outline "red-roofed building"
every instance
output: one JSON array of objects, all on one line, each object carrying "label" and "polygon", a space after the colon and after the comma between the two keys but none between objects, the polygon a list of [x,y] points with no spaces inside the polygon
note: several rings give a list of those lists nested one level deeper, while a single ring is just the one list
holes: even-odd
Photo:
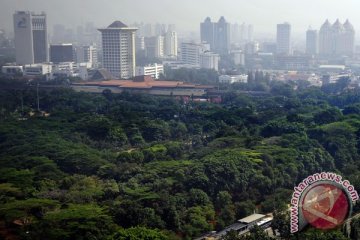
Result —
[{"label": "red-roofed building", "polygon": [[101,93],[103,90],[108,89],[115,93],[120,93],[124,91],[124,90],[133,92],[144,93],[153,95],[184,96],[194,96],[198,97],[207,95],[208,90],[214,89],[214,86],[208,85],[203,85],[192,83],[187,83],[180,81],[159,81],[155,80],[150,76],[138,76],[130,80],[118,80],[98,81],[74,83],[73,82],[72,87],[75,91],[96,92]]}]

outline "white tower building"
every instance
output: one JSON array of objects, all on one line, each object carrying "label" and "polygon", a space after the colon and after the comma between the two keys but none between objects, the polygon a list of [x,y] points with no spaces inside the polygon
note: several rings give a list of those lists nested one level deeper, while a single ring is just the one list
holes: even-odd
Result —
[{"label": "white tower building", "polygon": [[135,68],[136,64],[135,57],[135,36],[136,28],[129,27],[123,23],[119,21],[115,21],[110,25],[107,28],[99,29],[102,35],[103,59],[103,65],[111,74],[117,78],[124,79],[132,78],[135,74]]}]

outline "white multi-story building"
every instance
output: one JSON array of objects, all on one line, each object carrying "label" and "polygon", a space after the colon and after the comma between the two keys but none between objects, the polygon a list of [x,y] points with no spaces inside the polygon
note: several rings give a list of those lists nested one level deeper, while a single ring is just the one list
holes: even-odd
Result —
[{"label": "white multi-story building", "polygon": [[129,27],[123,23],[119,21],[115,21],[110,25],[106,28],[100,29],[99,30],[102,34],[103,65],[114,77],[122,79],[127,79],[133,77],[135,74],[135,68],[136,64],[135,59],[135,36],[136,28]]},{"label": "white multi-story building", "polygon": [[200,67],[203,68],[209,69],[213,69],[217,71],[218,71],[218,67],[220,58],[219,54],[214,53],[210,52],[205,52],[200,54]]},{"label": "white multi-story building", "polygon": [[177,57],[177,50],[178,46],[177,37],[177,33],[173,31],[169,31],[165,34],[165,38],[164,51],[165,55],[171,57]]},{"label": "white multi-story building", "polygon": [[5,65],[6,66],[2,66],[2,73],[8,75],[12,75],[23,74],[23,66],[19,66]]},{"label": "white multi-story building", "polygon": [[182,43],[181,48],[181,61],[186,64],[191,65],[192,65],[195,67],[199,67],[200,65],[200,54],[204,53],[206,51],[210,51],[210,45],[208,44],[187,43]]},{"label": "white multi-story building", "polygon": [[237,65],[244,66],[245,64],[245,54],[240,50],[234,50],[231,52],[232,60],[233,60],[235,65]]},{"label": "white multi-story building", "polygon": [[151,75],[153,78],[158,79],[160,75],[160,74],[164,74],[164,68],[162,64],[156,64],[156,63],[152,65],[142,66],[137,66],[136,69],[136,76],[149,75]]},{"label": "white multi-story building", "polygon": [[77,63],[89,63],[91,67],[96,67],[98,66],[97,49],[95,46],[91,45],[87,45],[83,46],[77,46],[76,49],[76,59]]},{"label": "white multi-story building", "polygon": [[52,73],[52,65],[50,64],[27,64],[29,65],[25,65],[24,70],[24,76],[42,76],[47,75],[45,76],[50,77]]},{"label": "white multi-story building", "polygon": [[230,84],[235,83],[247,83],[247,81],[248,75],[244,74],[240,75],[223,75],[219,76],[219,82],[222,83],[226,83]]},{"label": "white multi-story building", "polygon": [[30,64],[37,63],[48,62],[49,58],[48,41],[47,30],[46,15],[45,13],[37,14],[31,12],[25,11],[18,11],[13,15],[14,27],[15,41],[15,45],[16,63],[20,65]]},{"label": "white multi-story building", "polygon": [[59,76],[73,77],[76,76],[75,71],[75,67],[73,63],[74,62],[60,62],[62,63],[53,64],[52,71],[54,77]]},{"label": "white multi-story building", "polygon": [[319,32],[319,54],[322,56],[328,56],[326,57],[335,56],[340,56],[344,55],[351,56],[354,54],[355,30],[351,23],[348,20],[342,25],[338,19],[332,26],[328,20],[327,20],[322,26]]},{"label": "white multi-story building", "polygon": [[291,25],[288,23],[284,23],[282,24],[278,24],[277,27],[277,53],[283,55],[289,55],[291,52],[290,38],[291,36]]}]

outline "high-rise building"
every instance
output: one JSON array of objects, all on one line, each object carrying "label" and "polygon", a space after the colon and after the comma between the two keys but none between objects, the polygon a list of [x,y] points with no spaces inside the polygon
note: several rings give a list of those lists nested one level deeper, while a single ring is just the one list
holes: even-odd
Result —
[{"label": "high-rise building", "polygon": [[164,53],[166,56],[175,57],[177,56],[177,50],[178,46],[177,37],[177,33],[174,31],[168,31],[165,35],[164,52]]},{"label": "high-rise building", "polygon": [[211,49],[210,48],[209,44],[205,44],[187,43],[182,43],[181,46],[181,61],[186,64],[195,66],[199,66],[200,64],[200,54],[205,53],[203,52],[208,51]]},{"label": "high-rise building", "polygon": [[244,23],[243,22],[240,26],[240,37],[241,41],[245,41],[248,40],[248,34],[247,25]]},{"label": "high-rise building", "polygon": [[352,56],[354,52],[354,48],[355,32],[354,28],[348,20],[342,25],[338,19],[332,26],[327,19],[322,26],[319,33],[319,54],[324,57],[333,57],[345,55],[348,56]]},{"label": "high-rise building", "polygon": [[227,22],[226,21],[224,17],[222,16],[219,20],[216,25],[215,32],[215,52],[222,54],[228,54],[230,50],[230,24]]},{"label": "high-rise building", "polygon": [[136,36],[135,40],[136,44],[136,52],[142,51],[145,50],[145,40],[143,36]]},{"label": "high-rise building", "polygon": [[291,52],[290,38],[291,34],[291,25],[288,23],[284,23],[282,24],[278,24],[277,27],[277,53],[281,55],[289,55]]},{"label": "high-rise building", "polygon": [[310,28],[309,28],[306,33],[306,54],[311,55],[317,55],[318,53],[318,34],[317,30],[313,30]]},{"label": "high-rise building", "polygon": [[332,37],[333,39],[332,27],[329,21],[327,19],[324,24],[321,26],[319,34],[319,54],[323,56],[329,56],[333,54],[333,42]]},{"label": "high-rise building", "polygon": [[345,55],[351,56],[354,54],[355,46],[355,31],[353,25],[348,21],[350,20],[346,20],[346,21],[343,26],[344,26],[345,31],[344,36],[344,40],[343,44],[344,44],[343,50]]},{"label": "high-rise building", "polygon": [[221,54],[227,54],[230,50],[230,24],[226,21],[224,17],[222,16],[217,23],[211,22],[211,18],[207,17],[204,22],[200,24],[201,41],[210,44],[210,48],[211,50]]},{"label": "high-rise building", "polygon": [[135,59],[135,36],[136,28],[129,27],[120,21],[116,21],[107,27],[108,28],[99,29],[102,35],[103,64],[104,68],[105,68],[115,77],[122,79],[127,79],[133,77],[135,74],[135,68],[136,64]]},{"label": "high-rise building", "polygon": [[28,64],[47,62],[49,58],[47,29],[46,16],[44,12],[40,14],[36,14],[31,12],[25,11],[17,11],[13,16],[14,24],[15,42],[16,62],[21,65]]},{"label": "high-rise building", "polygon": [[73,62],[74,60],[73,55],[73,45],[70,43],[66,43],[68,44],[62,43],[64,44],[51,44],[50,47],[50,61],[54,63],[67,62]]},{"label": "high-rise building", "polygon": [[215,46],[215,23],[211,22],[211,21],[210,17],[207,17],[204,22],[200,24],[200,29],[201,41],[210,45],[210,49],[212,49],[213,50]]},{"label": "high-rise building", "polygon": [[146,54],[148,58],[162,58],[164,55],[164,37],[162,36],[156,36],[152,37],[149,37],[145,38],[145,44]]}]

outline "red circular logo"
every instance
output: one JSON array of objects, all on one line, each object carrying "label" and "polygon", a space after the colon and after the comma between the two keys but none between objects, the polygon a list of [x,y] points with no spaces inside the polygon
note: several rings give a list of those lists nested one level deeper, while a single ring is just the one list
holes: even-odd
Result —
[{"label": "red circular logo", "polygon": [[347,195],[339,188],[333,185],[329,184],[320,184],[309,189],[303,199],[302,204],[302,209],[304,217],[306,221],[316,228],[323,229],[331,229],[342,224],[347,217],[349,210],[349,205]]}]

